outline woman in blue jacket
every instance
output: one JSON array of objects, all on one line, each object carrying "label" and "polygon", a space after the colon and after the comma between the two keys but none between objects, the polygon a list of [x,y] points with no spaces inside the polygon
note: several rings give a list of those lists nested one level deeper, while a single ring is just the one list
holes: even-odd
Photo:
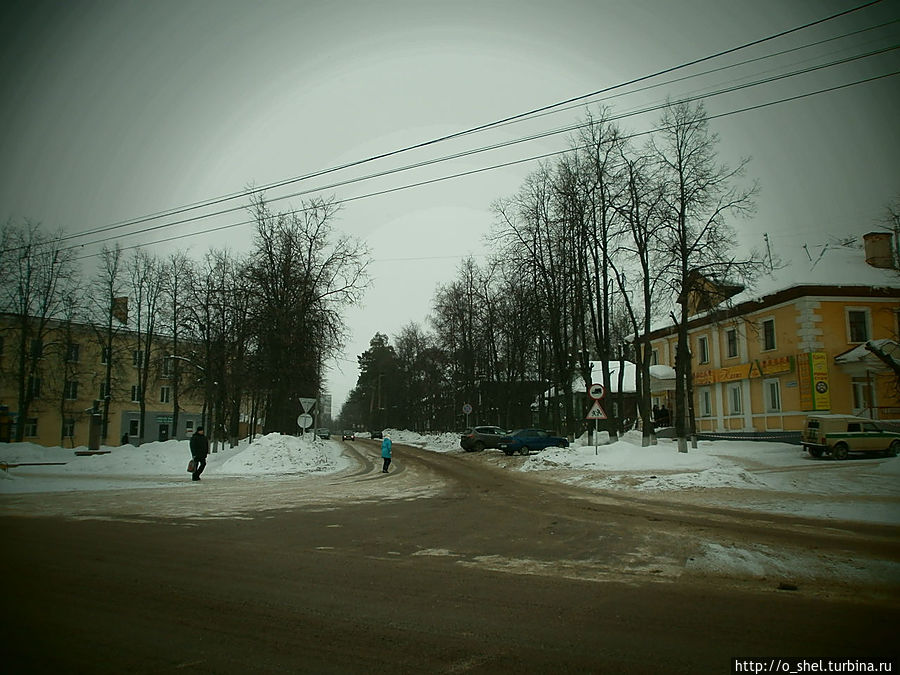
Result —
[{"label": "woman in blue jacket", "polygon": [[383,472],[388,474],[388,468],[391,462],[391,456],[392,442],[389,435],[386,432],[383,437],[381,448],[381,455],[383,459]]}]

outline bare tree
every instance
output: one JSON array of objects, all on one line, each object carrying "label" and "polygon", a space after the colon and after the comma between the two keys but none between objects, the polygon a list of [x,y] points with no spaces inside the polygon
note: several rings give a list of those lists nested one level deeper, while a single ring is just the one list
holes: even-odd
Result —
[{"label": "bare tree", "polygon": [[43,233],[39,225],[31,222],[17,225],[9,221],[4,226],[0,239],[4,244],[0,261],[4,283],[0,285],[0,310],[10,315],[9,329],[14,336],[13,351],[13,371],[5,374],[15,382],[17,393],[17,408],[16,441],[22,442],[31,406],[41,395],[45,343],[64,307],[64,301],[77,279],[72,250],[63,247],[59,235],[49,236]]},{"label": "bare tree", "polygon": [[181,357],[182,341],[188,330],[187,325],[189,314],[188,300],[190,295],[190,287],[192,263],[182,251],[170,256],[162,266],[164,301],[168,306],[168,330],[171,347],[170,353],[165,355],[164,370],[168,376],[172,392],[172,420],[173,434],[177,436],[179,426],[180,400],[184,387],[183,377],[184,363],[182,358],[170,358],[174,356]]},{"label": "bare tree", "polygon": [[89,304],[88,309],[97,342],[101,352],[101,362],[103,366],[98,394],[102,404],[101,439],[105,442],[108,438],[110,402],[119,387],[119,374],[123,365],[123,356],[117,347],[123,343],[118,337],[126,329],[128,320],[128,300],[124,278],[124,263],[121,250],[118,244],[114,248],[104,247],[100,253],[98,269],[90,285]]},{"label": "bare tree", "polygon": [[163,300],[163,276],[158,259],[140,249],[136,249],[128,264],[128,269],[131,285],[131,298],[133,302],[132,321],[135,348],[132,362],[138,370],[138,381],[136,385],[136,394],[140,412],[139,433],[140,442],[146,441],[146,400],[154,359],[156,355],[160,313]]},{"label": "bare tree", "polygon": [[322,363],[336,353],[345,338],[341,312],[344,307],[358,302],[367,284],[367,248],[349,236],[336,236],[332,229],[337,208],[333,202],[319,199],[307,203],[298,211],[276,214],[269,210],[260,195],[251,207],[256,223],[255,245],[247,268],[247,277],[256,295],[253,307],[258,339],[257,366],[268,384],[269,393],[266,414],[266,430],[291,432],[295,429],[300,397],[316,396],[320,387]]},{"label": "bare tree", "polygon": [[642,443],[645,447],[653,442],[655,431],[651,411],[650,371],[652,353],[649,343],[639,338],[650,332],[665,261],[660,251],[665,187],[650,154],[646,151],[636,154],[628,151],[624,146],[620,148],[625,189],[617,208],[625,225],[626,235],[621,242],[617,258],[624,259],[612,265],[634,337],[633,346],[636,368],[637,408],[642,421]]},{"label": "bare tree", "polygon": [[686,438],[689,432],[695,438],[695,422],[690,410],[692,374],[687,326],[692,294],[703,290],[702,278],[718,281],[752,275],[759,265],[755,260],[737,260],[730,254],[735,244],[735,233],[726,221],[728,216],[742,216],[752,212],[757,185],[745,189],[735,184],[744,174],[748,159],[744,159],[734,169],[717,163],[718,136],[710,132],[707,116],[702,104],[674,103],[668,106],[663,117],[658,139],[654,143],[657,157],[665,174],[668,187],[665,198],[666,222],[665,234],[672,263],[667,273],[673,280],[674,290],[679,296],[680,314],[674,317],[678,332],[676,363],[676,406],[675,423],[679,452],[687,452]]}]

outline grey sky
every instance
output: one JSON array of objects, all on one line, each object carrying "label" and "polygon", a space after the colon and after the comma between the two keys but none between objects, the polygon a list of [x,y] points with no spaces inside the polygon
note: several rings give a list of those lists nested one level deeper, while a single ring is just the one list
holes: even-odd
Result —
[{"label": "grey sky", "polygon": [[[833,1],[664,0],[519,2],[514,1],[250,2],[233,0],[106,2],[5,2],[0,13],[0,149],[3,159],[0,217],[28,218],[74,233],[299,175],[423,141],[596,90],[760,38],[862,3]],[[756,217],[739,225],[742,245],[759,245],[766,231],[777,248],[824,241],[829,235],[867,232],[887,201],[900,194],[899,78],[893,78],[713,121],[725,162],[752,155],[748,174],[763,186]],[[346,204],[336,226],[370,242],[374,283],[362,307],[348,313],[353,338],[329,381],[337,408],[356,381],[355,359],[376,331],[393,334],[409,321],[425,322],[435,284],[449,280],[462,256],[486,252],[482,237],[493,223],[490,202],[515,192],[534,163]],[[705,102],[712,114],[900,69],[897,51]],[[342,198],[565,148],[564,135],[328,192]],[[572,123],[584,113],[577,109],[293,186],[293,191]],[[709,65],[720,65],[900,18],[900,1],[887,0],[850,17]],[[614,112],[624,112],[662,99],[760,77],[775,65],[762,63],[611,100]],[[781,72],[816,55],[819,61],[900,42],[896,25],[777,60]],[[154,246],[160,253],[187,247],[197,258],[211,247],[247,248],[251,229],[244,226]],[[153,233],[119,238],[127,246],[245,220],[245,213],[236,213]],[[648,130],[659,114],[624,119],[626,129]],[[274,206],[299,205],[298,197]]]}]

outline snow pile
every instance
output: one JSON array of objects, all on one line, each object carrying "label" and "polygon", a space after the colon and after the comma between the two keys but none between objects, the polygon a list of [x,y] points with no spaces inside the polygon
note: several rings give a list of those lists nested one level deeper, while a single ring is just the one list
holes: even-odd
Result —
[{"label": "snow pile", "polygon": [[[120,489],[132,487],[150,487],[156,484],[168,484],[175,480],[189,480],[186,470],[191,455],[188,441],[171,440],[163,442],[149,442],[139,446],[101,447],[101,454],[77,455],[76,451],[86,452],[87,448],[47,448],[29,443],[0,444],[0,462],[11,466],[8,471],[0,471],[0,493],[89,489]],[[325,474],[341,471],[350,463],[343,455],[343,447],[339,441],[324,441],[310,435],[299,437],[270,434],[255,438],[253,444],[245,440],[233,448],[220,447],[219,451],[209,455],[204,475],[250,475]]]},{"label": "snow pile", "polygon": [[394,443],[416,446],[434,452],[445,453],[460,450],[460,434],[456,433],[448,432],[440,434],[428,434],[424,435],[417,432],[405,430],[386,429],[384,433],[388,434]]},{"label": "snow pile", "polygon": [[347,467],[347,461],[340,456],[340,448],[329,441],[323,441],[309,434],[302,437],[289,436],[273,433],[257,439],[245,449],[221,464],[217,471],[222,474],[259,475],[302,473],[333,473]]}]

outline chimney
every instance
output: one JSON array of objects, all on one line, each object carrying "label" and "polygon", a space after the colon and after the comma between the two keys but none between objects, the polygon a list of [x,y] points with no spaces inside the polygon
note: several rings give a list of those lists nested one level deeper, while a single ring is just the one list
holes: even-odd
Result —
[{"label": "chimney", "polygon": [[892,234],[887,232],[871,232],[864,235],[864,246],[866,263],[874,267],[884,269],[894,269],[892,250]]}]

